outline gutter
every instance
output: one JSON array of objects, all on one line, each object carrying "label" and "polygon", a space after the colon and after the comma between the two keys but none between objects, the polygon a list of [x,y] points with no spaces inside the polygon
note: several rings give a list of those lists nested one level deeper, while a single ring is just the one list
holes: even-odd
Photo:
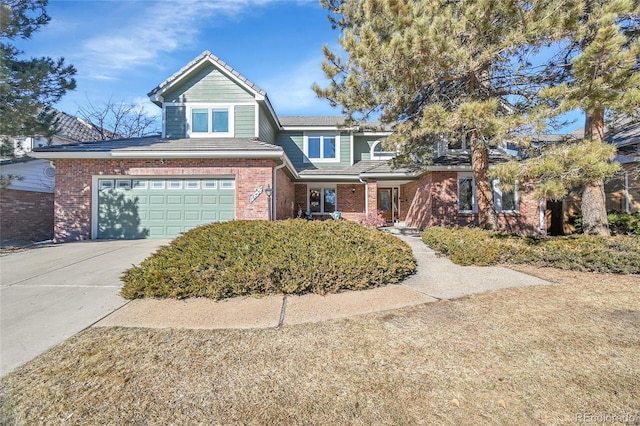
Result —
[{"label": "gutter", "polygon": [[29,153],[34,158],[55,160],[58,159],[186,159],[201,158],[224,159],[264,159],[279,160],[288,168],[295,179],[299,179],[298,173],[284,151],[181,151],[131,151],[124,150],[120,151],[74,152],[53,152],[41,151]]}]

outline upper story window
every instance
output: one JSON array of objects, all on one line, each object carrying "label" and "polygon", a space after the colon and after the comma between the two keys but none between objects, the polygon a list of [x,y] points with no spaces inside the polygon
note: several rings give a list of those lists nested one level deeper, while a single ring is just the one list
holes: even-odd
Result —
[{"label": "upper story window", "polygon": [[189,125],[188,136],[193,137],[233,137],[233,106],[216,106],[198,106],[191,107],[189,117],[190,121]]},{"label": "upper story window", "polygon": [[389,151],[384,147],[383,140],[379,140],[372,145],[371,152],[371,160],[386,160],[395,157],[396,153],[392,151]]},{"label": "upper story window", "polygon": [[339,134],[312,134],[304,134],[304,162],[339,162],[340,138]]}]

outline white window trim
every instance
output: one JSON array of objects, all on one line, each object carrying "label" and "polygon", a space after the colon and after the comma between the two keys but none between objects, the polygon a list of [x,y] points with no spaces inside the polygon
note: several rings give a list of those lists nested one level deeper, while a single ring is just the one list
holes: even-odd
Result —
[{"label": "white window trim", "polygon": [[376,152],[375,150],[377,146],[382,146],[384,139],[379,139],[372,144],[370,151],[370,156],[371,160],[386,160],[394,158],[396,156],[396,152],[390,151],[384,151]]},{"label": "white window trim", "polygon": [[[335,191],[336,196],[335,205],[335,209],[334,211],[338,211],[338,197],[337,186],[334,184],[307,184],[307,211],[314,215],[323,215],[332,214],[333,211],[329,212],[324,211],[324,206],[325,190],[330,189]],[[311,212],[310,199],[310,191],[313,189],[320,189],[320,212]]]},{"label": "white window trim", "polygon": [[[476,187],[474,178],[473,173],[460,172],[457,176],[457,207],[458,213],[468,214],[471,213],[477,213],[478,211],[477,206]],[[472,194],[472,210],[460,210],[460,182],[463,178],[464,180],[471,178]]]},{"label": "white window trim", "polygon": [[494,199],[494,205],[496,212],[501,213],[519,213],[519,197],[518,184],[516,181],[514,188],[514,199],[515,209],[511,210],[506,210],[502,208],[502,191],[499,186],[499,180],[495,178],[492,182],[492,188]]},{"label": "white window trim", "polygon": [[[332,132],[305,132],[303,138],[303,163],[340,163],[340,154],[341,138],[339,132],[334,133]],[[309,148],[309,137],[317,137],[321,137],[320,158],[308,158]],[[336,154],[335,158],[323,158],[324,152],[324,137],[335,137],[335,150]]]},{"label": "white window trim", "polygon": [[[234,104],[206,103],[188,103],[187,106],[186,120],[187,138],[213,138],[234,137],[235,106]],[[208,109],[208,117],[207,122],[208,128],[208,132],[191,132],[192,124],[191,122],[193,109]],[[228,132],[212,132],[212,111],[215,109],[228,109]]]}]

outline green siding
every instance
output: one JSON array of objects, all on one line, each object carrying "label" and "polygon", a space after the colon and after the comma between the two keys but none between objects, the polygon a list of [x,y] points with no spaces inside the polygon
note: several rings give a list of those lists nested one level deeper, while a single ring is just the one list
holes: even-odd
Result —
[{"label": "green siding", "polygon": [[343,166],[347,166],[351,165],[351,160],[350,156],[351,152],[351,139],[349,133],[340,133],[340,161],[339,165]]},{"label": "green siding", "polygon": [[260,108],[259,125],[259,139],[265,142],[272,143],[276,143],[276,125],[271,118],[270,114],[266,108],[261,106]]},{"label": "green siding", "polygon": [[167,138],[182,138],[186,137],[186,107],[180,106],[167,106],[165,109],[165,132]]},{"label": "green siding", "polygon": [[234,137],[246,137],[248,138],[255,137],[255,106],[251,105],[246,106],[244,105],[235,106],[234,129]]},{"label": "green siding", "polygon": [[283,132],[278,134],[277,145],[282,146],[285,152],[295,167],[298,168],[311,165],[312,164],[318,168],[342,166],[350,166],[350,140],[349,133],[340,133],[340,162],[330,162],[304,163],[304,132]]},{"label": "green siding", "polygon": [[371,158],[370,152],[371,148],[374,144],[379,138],[375,137],[365,136],[354,136],[354,162],[365,160],[370,160]]},{"label": "green siding", "polygon": [[254,96],[249,92],[235,82],[230,79],[211,64],[205,64],[198,69],[192,76],[185,81],[178,84],[173,88],[167,91],[164,96],[165,102],[248,102],[254,101]]},{"label": "green siding", "polygon": [[287,156],[295,167],[299,168],[305,165],[303,162],[303,132],[283,132],[278,134],[276,143],[283,148]]}]

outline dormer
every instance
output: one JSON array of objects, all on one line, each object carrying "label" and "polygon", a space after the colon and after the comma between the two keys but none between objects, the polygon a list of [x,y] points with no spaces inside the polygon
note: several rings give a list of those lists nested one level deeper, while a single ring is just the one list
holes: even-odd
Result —
[{"label": "dormer", "polygon": [[205,51],[188,64],[159,85],[148,94],[151,101],[163,109],[163,137],[170,138],[259,138],[264,141],[272,143],[280,124],[266,93],[235,70],[210,52]]}]

